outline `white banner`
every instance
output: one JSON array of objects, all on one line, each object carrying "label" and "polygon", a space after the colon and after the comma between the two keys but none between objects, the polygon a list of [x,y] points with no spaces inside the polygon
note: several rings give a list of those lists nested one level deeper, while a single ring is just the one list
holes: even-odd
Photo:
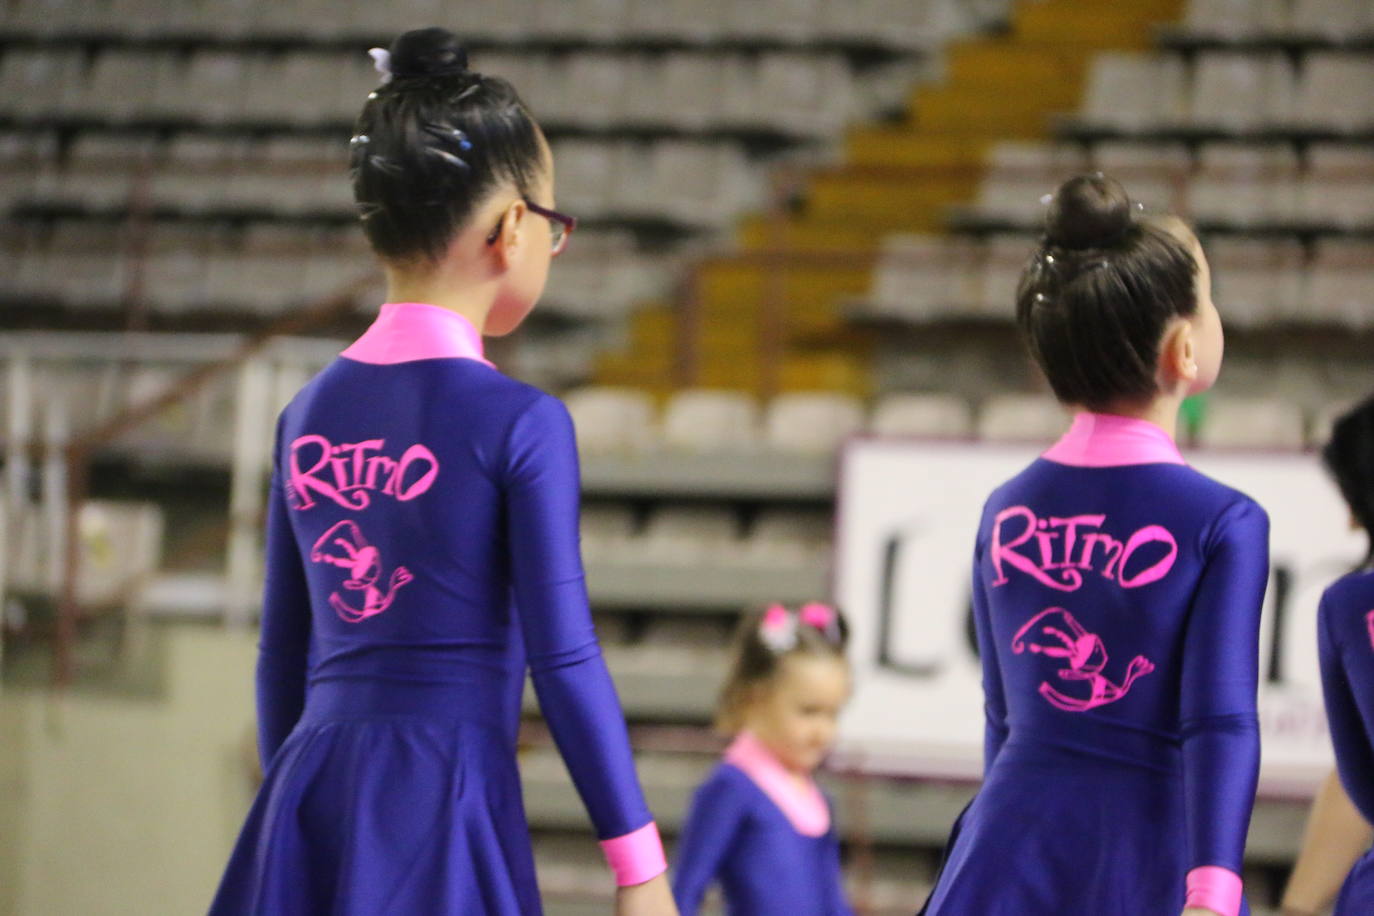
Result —
[{"label": "white banner", "polygon": [[[981,773],[983,721],[980,670],[973,642],[970,605],[971,557],[981,507],[991,491],[1035,458],[1036,449],[1004,446],[858,439],[846,449],[841,479],[835,596],[852,621],[856,692],[843,717],[837,763],[878,772],[942,778],[977,778]],[[1349,529],[1349,514],[1314,454],[1198,452],[1187,455],[1193,467],[1254,497],[1271,518],[1271,578],[1263,614],[1259,705],[1263,748],[1260,791],[1269,796],[1308,794],[1332,764],[1316,658],[1315,613],[1322,590],[1360,559],[1364,539]]]}]

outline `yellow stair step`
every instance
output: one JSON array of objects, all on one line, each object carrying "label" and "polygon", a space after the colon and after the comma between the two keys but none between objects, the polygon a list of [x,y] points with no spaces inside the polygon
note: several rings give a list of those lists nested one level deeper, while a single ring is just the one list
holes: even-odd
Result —
[{"label": "yellow stair step", "polygon": [[947,84],[967,87],[1040,86],[1068,83],[1075,84],[1082,79],[1091,50],[1075,46],[1050,45],[1008,39],[962,43],[951,49],[946,67]]},{"label": "yellow stair step", "polygon": [[913,103],[913,120],[918,127],[936,132],[956,133],[962,130],[978,130],[986,126],[994,127],[1002,138],[1018,138],[1044,136],[1047,132],[1046,116],[1051,112],[1075,110],[1079,105],[1082,93],[1076,81],[1059,85],[1011,88],[996,88],[949,86],[919,92]]},{"label": "yellow stair step", "polygon": [[1180,0],[1131,0],[1127,2],[1086,2],[1082,0],[1051,0],[1043,3],[1020,3],[1013,19],[1012,34],[1020,40],[1036,42],[1092,45],[1100,49],[1115,48],[1125,49],[1146,48],[1153,39],[1152,24],[1176,19],[1180,8]]},{"label": "yellow stair step", "polygon": [[968,133],[948,134],[925,130],[910,124],[897,127],[867,128],[851,132],[846,143],[846,161],[854,165],[865,165],[940,168],[971,168],[980,164],[984,154],[997,135],[991,130],[984,136]]},{"label": "yellow stair step", "polygon": [[752,217],[742,222],[738,232],[738,242],[745,251],[764,249],[771,250],[781,248],[797,251],[859,251],[872,248],[879,240],[867,228],[844,221],[797,218],[791,219],[780,225],[765,217]]}]

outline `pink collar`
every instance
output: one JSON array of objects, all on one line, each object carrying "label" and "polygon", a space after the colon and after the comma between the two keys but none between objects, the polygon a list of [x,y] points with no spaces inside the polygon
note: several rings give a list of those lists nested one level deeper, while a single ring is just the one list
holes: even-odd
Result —
[{"label": "pink collar", "polygon": [[816,837],[824,835],[830,828],[830,811],[824,796],[809,776],[802,785],[766,746],[748,731],[740,733],[725,751],[724,760],[744,772],[784,814],[797,832],[805,836]]},{"label": "pink collar", "polygon": [[1069,431],[1041,457],[1066,465],[1084,467],[1107,467],[1156,463],[1186,465],[1173,440],[1165,430],[1146,420],[1099,413],[1081,412],[1076,415]]},{"label": "pink collar", "polygon": [[481,334],[468,319],[448,309],[424,303],[389,303],[381,306],[379,315],[359,339],[342,352],[342,356],[361,362],[373,364],[392,364],[424,359],[447,358],[471,359],[493,366],[485,359]]}]

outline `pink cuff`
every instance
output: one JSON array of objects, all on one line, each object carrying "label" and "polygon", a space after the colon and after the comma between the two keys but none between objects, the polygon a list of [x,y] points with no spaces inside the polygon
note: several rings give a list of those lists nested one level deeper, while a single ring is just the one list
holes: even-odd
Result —
[{"label": "pink cuff", "polygon": [[1241,908],[1242,896],[1242,878],[1229,869],[1217,866],[1204,866],[1190,870],[1186,878],[1187,891],[1185,907],[1200,907],[1212,910],[1222,916],[1237,916]]},{"label": "pink cuff", "polygon": [[651,821],[643,827],[622,836],[603,841],[599,844],[615,876],[616,884],[621,887],[642,884],[666,872],[667,864],[659,832],[655,822]]}]

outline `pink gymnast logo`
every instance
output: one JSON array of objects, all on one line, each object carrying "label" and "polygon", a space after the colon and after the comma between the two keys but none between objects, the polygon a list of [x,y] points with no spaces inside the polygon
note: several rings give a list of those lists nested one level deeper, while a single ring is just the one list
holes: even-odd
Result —
[{"label": "pink gymnast logo", "polygon": [[[1177,541],[1169,530],[1159,525],[1144,526],[1128,537],[1124,543],[1101,530],[1108,517],[1104,514],[1041,518],[1026,506],[1015,506],[1000,511],[993,521],[990,558],[997,576],[991,584],[995,587],[1008,583],[1008,566],[1055,590],[1069,592],[1078,590],[1084,582],[1084,572],[1100,568],[1101,575],[1125,588],[1136,588],[1161,580],[1171,571],[1178,554]],[[1128,574],[1127,569],[1140,551],[1139,563],[1149,564]]]},{"label": "pink gymnast logo", "polygon": [[1374,610],[1372,610],[1367,613],[1365,618],[1367,631],[1369,636],[1372,648],[1374,648]]},{"label": "pink gymnast logo", "polygon": [[402,565],[393,570],[385,592],[377,587],[383,569],[380,551],[368,543],[357,524],[350,520],[344,520],[331,527],[315,542],[311,552],[312,562],[333,565],[348,570],[349,578],[342,583],[345,589],[362,592],[363,604],[361,608],[350,606],[338,592],[331,593],[329,603],[345,622],[356,623],[386,611],[393,603],[397,590],[414,580],[412,574]]},{"label": "pink gymnast logo", "polygon": [[316,504],[311,494],[325,498],[347,509],[362,510],[370,506],[373,492],[380,492],[401,501],[413,500],[431,489],[439,470],[439,463],[433,452],[422,444],[411,445],[397,461],[380,453],[385,446],[385,439],[374,439],[353,443],[334,445],[325,436],[312,434],[299,437],[290,444],[288,494],[298,510],[310,509]]},{"label": "pink gymnast logo", "polygon": [[[1084,698],[1069,696],[1047,682],[1040,682],[1039,692],[1048,702],[1060,709],[1071,712],[1082,712],[1122,699],[1137,679],[1155,670],[1154,664],[1141,655],[1133,658],[1127,667],[1125,678],[1119,686],[1102,674],[1109,658],[1101,638],[1088,632],[1066,609],[1055,607],[1039,612],[1018,630],[1011,643],[1013,653],[1020,654],[1028,650],[1033,654],[1064,660],[1066,666],[1055,672],[1062,681],[1087,681],[1090,694]],[[1028,635],[1039,636],[1044,642],[1026,642]]]}]

